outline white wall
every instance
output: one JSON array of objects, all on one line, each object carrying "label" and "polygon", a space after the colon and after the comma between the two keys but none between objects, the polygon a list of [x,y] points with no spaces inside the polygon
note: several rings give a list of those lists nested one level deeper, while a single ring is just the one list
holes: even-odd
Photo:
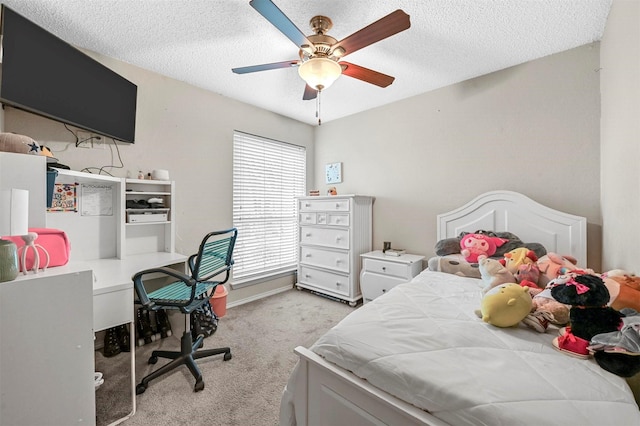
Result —
[{"label": "white wall", "polygon": [[[486,190],[507,189],[522,192],[545,205],[587,217],[589,224],[589,266],[600,269],[600,141],[599,44],[595,43],[328,123],[316,128],[108,58],[92,55],[139,86],[138,125],[135,145],[119,145],[125,168],[111,170],[117,176],[160,168],[169,170],[178,190],[177,251],[191,254],[205,231],[231,225],[231,165],[232,133],[234,129],[308,146],[309,172],[318,189],[326,191],[323,176],[325,163],[343,161],[344,183],[337,185],[340,194],[355,193],[374,196],[374,247],[379,248],[385,239],[418,254],[433,255],[437,214],[455,208]],[[5,130],[26,134],[52,147],[60,161],[74,169],[120,163],[115,152],[109,150],[75,148],[69,142],[74,140],[61,124],[8,108],[5,112]],[[270,282],[255,289],[234,291],[228,296],[231,301],[280,286],[282,282]]]},{"label": "white wall", "polygon": [[602,97],[601,142],[602,160],[601,199],[603,222],[603,265],[605,269],[622,268],[640,274],[640,253],[638,253],[638,242],[640,238],[640,168],[638,164],[640,157],[640,2],[633,0],[614,0],[601,45],[601,85]]},{"label": "white wall", "polygon": [[316,179],[318,190],[326,191],[323,177],[324,165],[331,162],[343,161],[343,183],[336,186],[339,194],[355,193],[374,196],[374,247],[380,250],[383,241],[391,241],[393,246],[429,256],[433,255],[436,241],[436,215],[457,207],[488,190],[505,189],[521,192],[539,202],[554,208],[587,217],[589,237],[588,264],[595,269],[600,267],[600,217],[599,64],[599,45],[595,43],[567,51],[322,125],[316,129]]},{"label": "white wall", "polygon": [[[232,138],[234,129],[307,147],[307,155],[309,160],[308,175],[312,178],[314,170],[313,127],[284,117],[106,57],[86,52],[139,86],[135,145],[118,143],[119,154],[124,164],[123,168],[106,168],[114,176],[125,177],[128,170],[135,178],[138,170],[149,172],[154,169],[169,169],[171,179],[176,181],[177,203],[176,226],[177,232],[176,249],[179,253],[190,254],[195,252],[202,237],[209,231],[232,226]],[[59,123],[11,108],[5,108],[5,131],[28,135],[52,149],[59,162],[77,170],[89,167],[99,168],[106,165],[120,165],[120,160],[113,144],[93,149],[75,148],[73,136]],[[294,283],[292,279],[261,283],[254,287],[232,291],[228,298],[230,302]]]}]

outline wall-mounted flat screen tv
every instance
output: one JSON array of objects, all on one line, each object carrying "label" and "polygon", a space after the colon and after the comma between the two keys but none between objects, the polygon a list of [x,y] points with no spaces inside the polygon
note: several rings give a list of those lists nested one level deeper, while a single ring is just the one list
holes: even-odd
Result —
[{"label": "wall-mounted flat screen tv", "polygon": [[27,111],[98,134],[126,142],[134,143],[136,118],[137,86],[76,48],[2,4],[1,16],[2,50],[2,64],[0,90],[0,102]]}]

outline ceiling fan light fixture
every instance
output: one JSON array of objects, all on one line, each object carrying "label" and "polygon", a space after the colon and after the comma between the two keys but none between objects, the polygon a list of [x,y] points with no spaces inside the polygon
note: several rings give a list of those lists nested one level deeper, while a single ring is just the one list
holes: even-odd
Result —
[{"label": "ceiling fan light fixture", "polygon": [[310,87],[320,91],[329,87],[342,74],[342,69],[340,65],[333,60],[323,57],[316,57],[304,62],[299,66],[298,71],[300,76]]}]

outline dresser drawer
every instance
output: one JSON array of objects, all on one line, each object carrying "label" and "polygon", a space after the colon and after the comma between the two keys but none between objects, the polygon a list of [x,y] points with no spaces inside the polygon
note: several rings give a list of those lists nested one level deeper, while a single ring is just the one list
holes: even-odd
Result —
[{"label": "dresser drawer", "polygon": [[300,262],[306,264],[328,268],[348,273],[350,268],[348,252],[343,252],[328,250],[312,247],[304,246],[300,248]]},{"label": "dresser drawer", "polygon": [[306,267],[301,265],[300,268],[298,280],[303,283],[339,294],[347,296],[349,295],[349,277],[345,275],[340,274],[318,269]]},{"label": "dresser drawer", "polygon": [[350,204],[348,199],[337,199],[333,200],[327,199],[321,200],[299,200],[299,208],[300,212],[311,211],[327,211],[332,212],[336,211],[343,212],[348,212]]},{"label": "dresser drawer", "polygon": [[387,276],[391,276],[401,278],[406,278],[407,282],[412,277],[410,264],[404,264],[372,259],[363,259],[363,270]]},{"label": "dresser drawer", "polygon": [[[299,218],[299,223],[302,224],[312,224],[321,223],[323,222],[318,222],[318,217],[316,213],[310,212],[306,212],[304,213],[300,213]],[[326,221],[326,218],[323,216],[320,220]]]},{"label": "dresser drawer", "polygon": [[349,249],[349,229],[329,228],[322,228],[305,226],[301,226],[300,231],[300,241],[305,244],[310,244],[343,249]]}]

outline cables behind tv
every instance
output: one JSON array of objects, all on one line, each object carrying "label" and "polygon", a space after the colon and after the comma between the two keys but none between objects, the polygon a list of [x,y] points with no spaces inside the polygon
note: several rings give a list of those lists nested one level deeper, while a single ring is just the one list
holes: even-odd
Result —
[{"label": "cables behind tv", "polygon": [[[113,144],[116,148],[117,155],[120,165],[106,165],[99,167],[88,167],[80,170],[84,172],[95,173],[91,170],[97,170],[97,174],[106,174],[110,176],[114,176],[105,170],[106,168],[113,169],[120,169],[124,168],[124,166],[117,142],[115,139],[111,138]],[[113,157],[113,149],[110,144],[109,147],[110,148],[112,159]]]},{"label": "cables behind tv", "polygon": [[66,124],[67,123],[63,123],[64,126],[66,130],[67,130],[74,136],[75,140],[75,146],[78,147],[82,144],[91,142],[96,141],[100,141],[102,140],[102,136],[96,135],[92,135],[83,139],[79,139],[78,134],[69,128]]},{"label": "cables behind tv", "polygon": [[[106,165],[99,167],[87,167],[82,169],[81,171],[84,172],[102,174],[106,174],[110,176],[114,176],[104,169],[120,169],[124,168],[124,164],[119,150],[119,147],[115,139],[110,138],[114,145],[116,149],[117,155],[120,165]],[[104,137],[97,135],[92,135],[89,137],[83,139],[79,139],[78,134],[71,129],[63,122],[65,129],[69,131],[75,138],[75,146],[78,147],[83,143],[89,143],[93,141],[101,141]],[[111,154],[112,159],[113,157],[113,149],[110,143],[109,147]]]}]

